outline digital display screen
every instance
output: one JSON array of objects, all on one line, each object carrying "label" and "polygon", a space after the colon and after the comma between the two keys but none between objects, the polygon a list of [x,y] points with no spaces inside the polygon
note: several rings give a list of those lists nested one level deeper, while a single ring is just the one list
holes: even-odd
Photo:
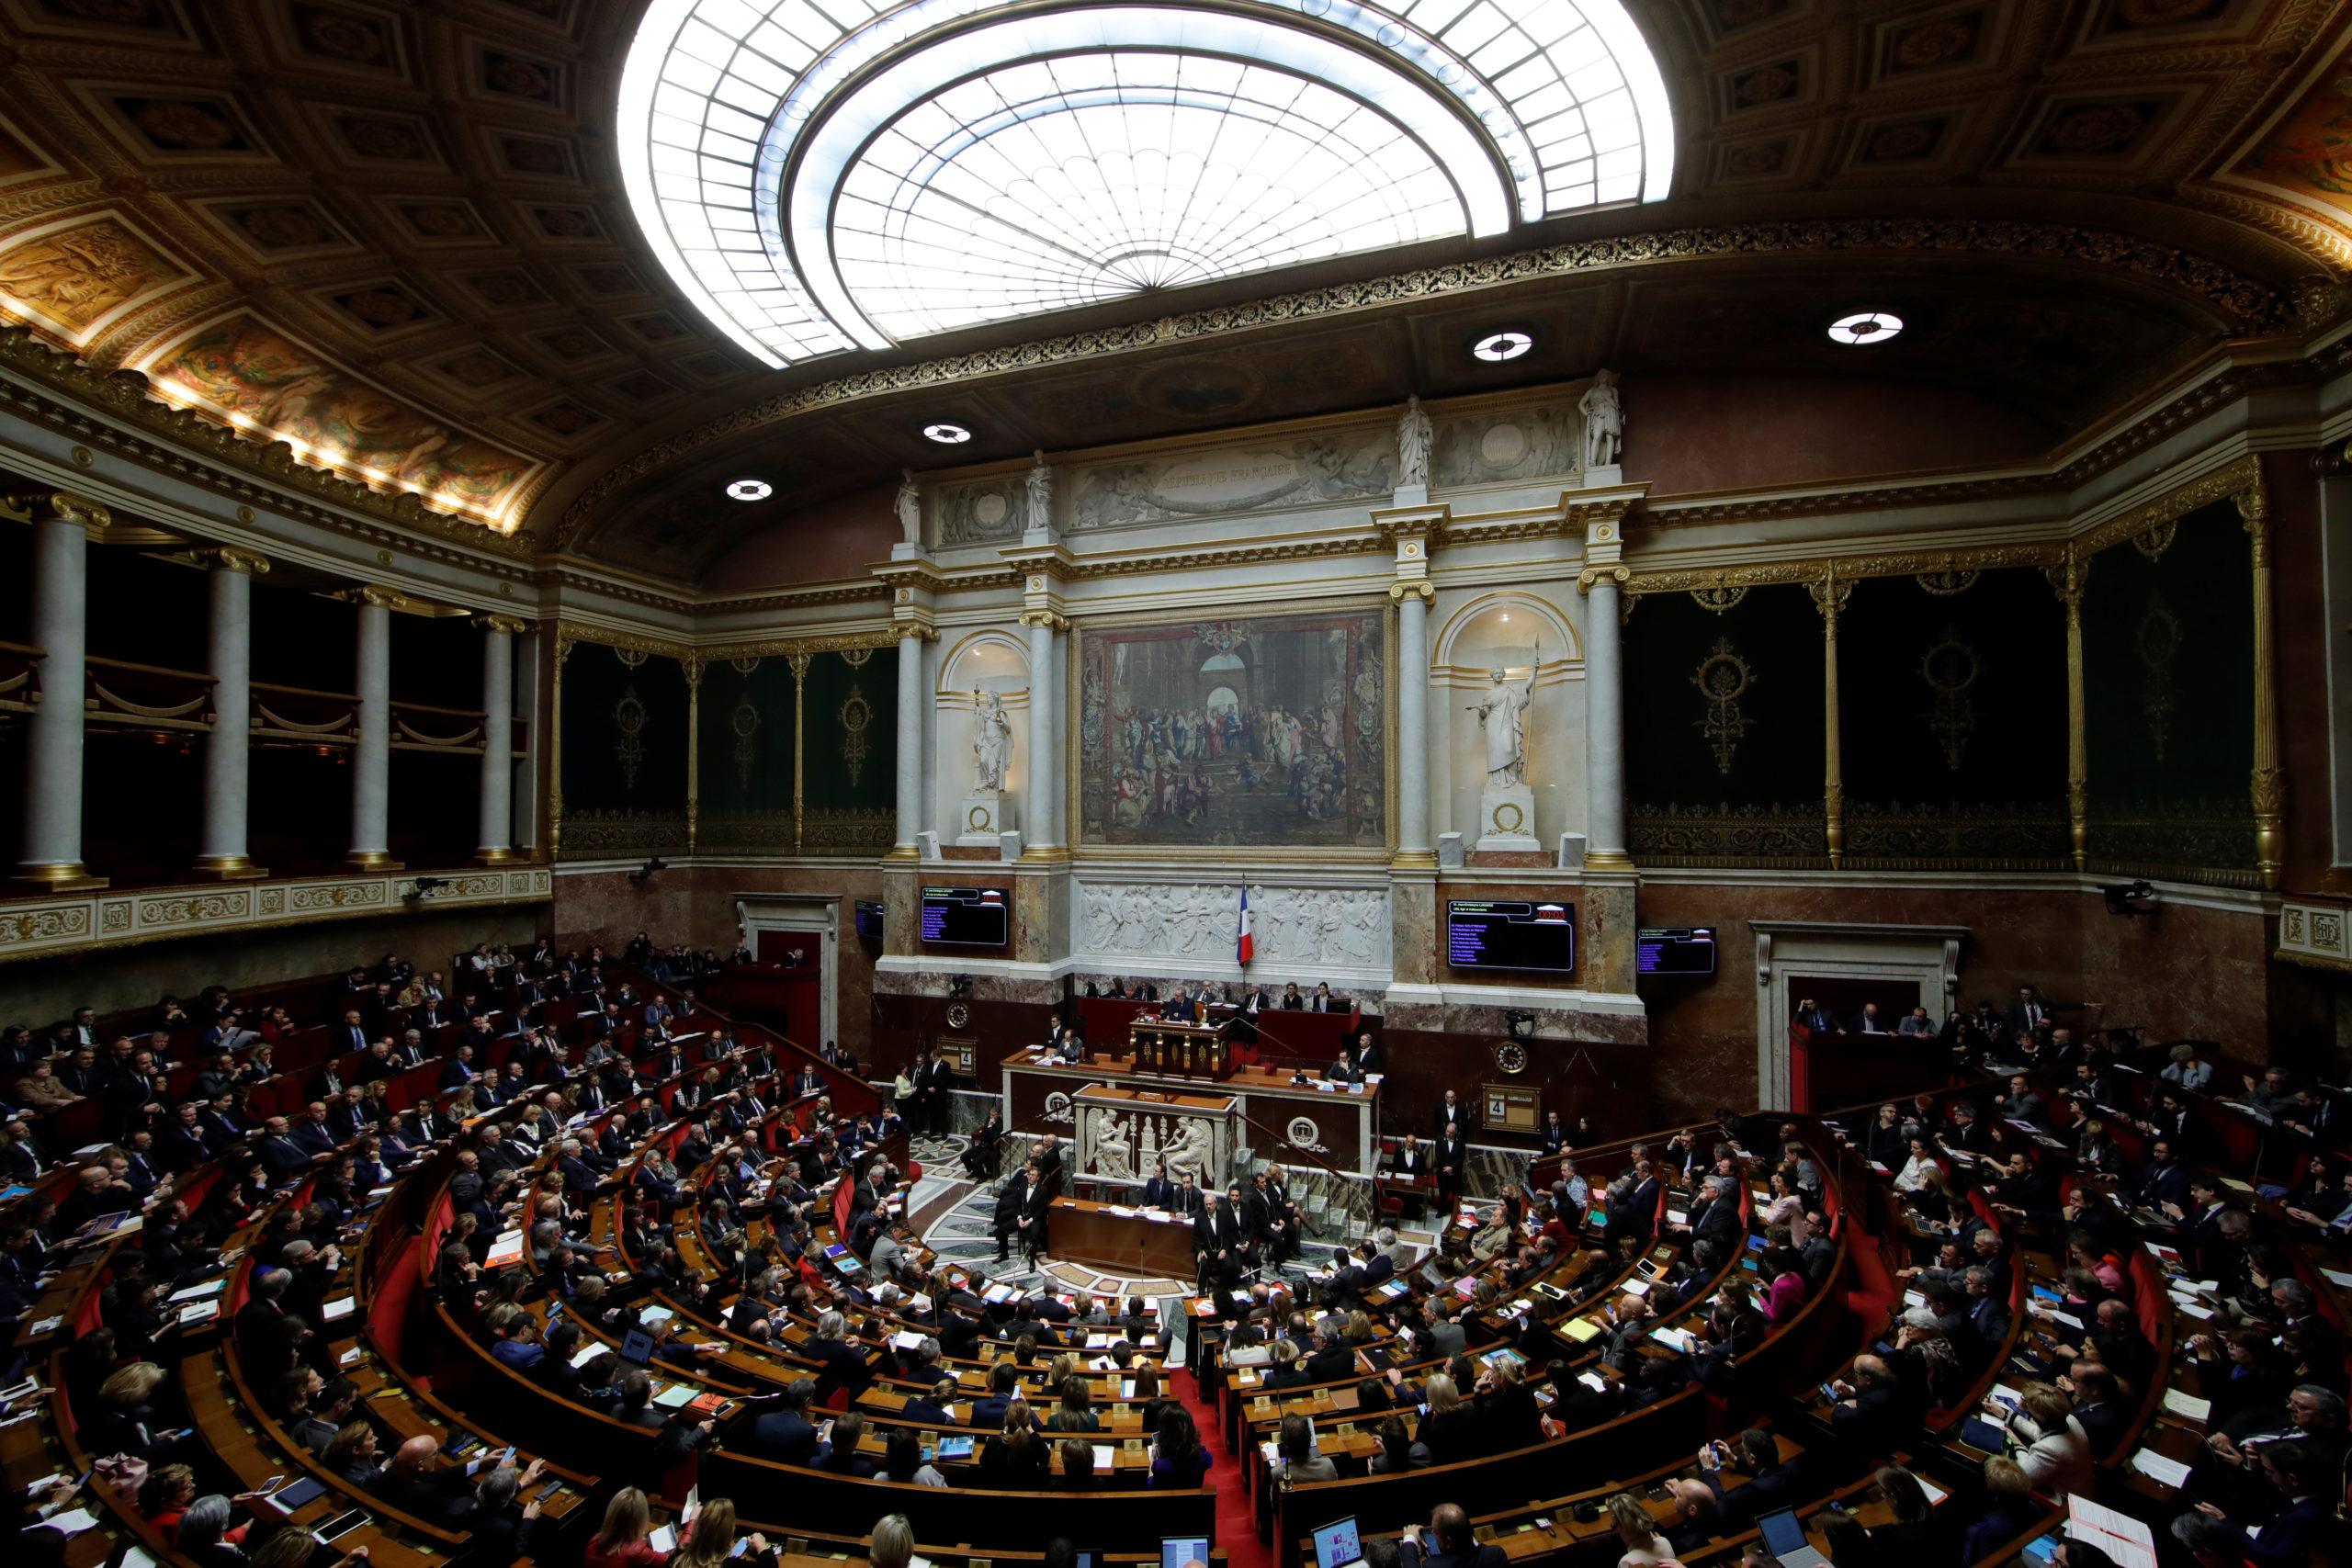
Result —
[{"label": "digital display screen", "polygon": [[1715,931],[1713,928],[1678,927],[1674,928],[1642,928],[1637,932],[1637,972],[1641,974],[1714,974],[1717,968]]},{"label": "digital display screen", "polygon": [[922,889],[921,904],[921,935],[924,942],[957,945],[1002,947],[1008,943],[1007,895],[1003,889],[929,886]]},{"label": "digital display screen", "polygon": [[1574,969],[1574,907],[1568,904],[1503,900],[1448,900],[1448,944],[1450,964],[1456,967],[1566,973]]}]

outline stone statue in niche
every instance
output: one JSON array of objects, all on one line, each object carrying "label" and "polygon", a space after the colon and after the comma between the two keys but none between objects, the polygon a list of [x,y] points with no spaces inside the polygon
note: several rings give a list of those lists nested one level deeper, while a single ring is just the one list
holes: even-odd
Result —
[{"label": "stone statue in niche", "polygon": [[999,794],[1004,789],[1013,746],[1012,726],[999,694],[976,690],[973,747],[975,766],[973,787],[974,795]]},{"label": "stone statue in niche", "polygon": [[910,468],[902,469],[902,483],[898,491],[895,502],[895,512],[904,536],[904,542],[911,546],[920,546],[922,542],[920,493]]},{"label": "stone statue in niche", "polygon": [[1050,526],[1052,520],[1051,505],[1052,472],[1041,448],[1034,452],[1034,464],[1025,479],[1027,505],[1026,526],[1031,529],[1042,529]]},{"label": "stone statue in niche", "polygon": [[1532,668],[1524,683],[1511,684],[1506,670],[1490,670],[1491,690],[1482,702],[1469,706],[1477,714],[1484,731],[1488,789],[1509,788],[1521,784],[1525,758],[1525,714],[1531,700],[1536,672]]},{"label": "stone statue in niche", "polygon": [[1603,368],[1597,371],[1592,384],[1584,393],[1577,405],[1585,419],[1585,466],[1588,469],[1615,466],[1620,460],[1623,423],[1621,397],[1613,373]]},{"label": "stone statue in niche", "polygon": [[1396,434],[1399,466],[1397,486],[1426,486],[1429,481],[1433,433],[1430,418],[1419,406],[1418,396],[1412,396],[1399,419]]}]

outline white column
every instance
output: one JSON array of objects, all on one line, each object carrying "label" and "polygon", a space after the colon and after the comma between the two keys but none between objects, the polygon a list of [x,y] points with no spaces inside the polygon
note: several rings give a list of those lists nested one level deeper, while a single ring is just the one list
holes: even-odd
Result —
[{"label": "white column", "polygon": [[391,596],[382,590],[362,589],[356,597],[357,615],[356,652],[357,736],[352,757],[352,815],[348,864],[357,870],[385,871],[401,869],[389,854],[389,777],[390,711],[389,648]]},{"label": "white column", "polygon": [[502,865],[516,859],[514,850],[512,726],[514,704],[514,634],[523,628],[521,622],[494,615],[476,618],[484,635],[483,684],[484,750],[481,774],[477,864]]},{"label": "white column", "polygon": [[1398,649],[1396,678],[1398,713],[1398,849],[1401,855],[1425,855],[1432,851],[1429,828],[1428,768],[1428,721],[1429,660],[1427,646],[1425,584],[1409,585],[1399,597]]},{"label": "white column", "polygon": [[1029,671],[1028,715],[1028,751],[1023,804],[1024,853],[1053,845],[1057,820],[1054,812],[1055,740],[1057,670],[1054,617],[1049,612],[1025,613]]},{"label": "white column", "polygon": [[514,761],[510,776],[513,840],[517,860],[535,857],[539,842],[537,769],[547,743],[539,680],[539,637],[524,636],[513,648],[515,682],[515,713],[526,724],[526,756]]},{"label": "white column", "polygon": [[45,652],[40,670],[41,698],[30,719],[22,854],[17,878],[63,890],[102,887],[106,880],[91,877],[82,860],[82,838],[86,608],[86,551],[90,535],[111,522],[104,509],[62,494],[48,497],[32,524],[31,640]]},{"label": "white column", "polygon": [[1623,788],[1623,708],[1620,650],[1620,575],[1625,569],[1603,567],[1590,574],[1586,632],[1586,680],[1588,775],[1587,866],[1621,869],[1631,864],[1626,847]]},{"label": "white column", "polygon": [[1050,754],[1048,760],[1050,798],[1053,813],[1053,844],[1067,845],[1070,842],[1067,778],[1068,695],[1067,682],[1061,677],[1068,664],[1069,635],[1066,626],[1056,629],[1052,644],[1050,689],[1053,694]]},{"label": "white column", "polygon": [[196,874],[225,880],[250,880],[266,876],[266,869],[253,864],[248,852],[251,687],[251,585],[253,574],[269,570],[268,560],[246,551],[220,547],[209,552],[209,663],[213,683],[214,728],[205,741],[203,818]]},{"label": "white column", "polygon": [[901,858],[920,852],[916,838],[926,817],[923,797],[924,692],[924,641],[915,626],[903,626],[898,648],[896,790],[896,848]]}]

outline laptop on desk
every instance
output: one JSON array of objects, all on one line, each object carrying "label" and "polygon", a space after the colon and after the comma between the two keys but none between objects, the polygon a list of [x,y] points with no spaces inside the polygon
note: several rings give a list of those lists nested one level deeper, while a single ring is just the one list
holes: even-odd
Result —
[{"label": "laptop on desk", "polygon": [[1810,1543],[1795,1511],[1791,1508],[1759,1516],[1757,1524],[1764,1543],[1784,1568],[1829,1568],[1829,1560]]},{"label": "laptop on desk", "polygon": [[1351,1517],[1313,1530],[1312,1537],[1317,1568],[1357,1568],[1363,1558],[1357,1519]]}]

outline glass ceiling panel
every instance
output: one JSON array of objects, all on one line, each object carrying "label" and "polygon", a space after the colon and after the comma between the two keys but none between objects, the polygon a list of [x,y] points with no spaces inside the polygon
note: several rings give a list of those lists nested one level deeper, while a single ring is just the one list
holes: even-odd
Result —
[{"label": "glass ceiling panel", "polygon": [[[628,55],[617,119],[631,208],[673,280],[738,344],[771,366],[976,321],[1066,308],[1128,292],[1456,232],[1485,236],[1593,204],[1663,199],[1672,180],[1673,127],[1661,73],[1620,0],[1270,0],[1248,17],[1212,8],[1070,6],[998,20],[1010,0],[912,0],[897,6],[809,0],[653,0]],[[1354,35],[1354,48],[1277,18],[1284,10]],[[905,69],[948,42],[956,69]]]}]

